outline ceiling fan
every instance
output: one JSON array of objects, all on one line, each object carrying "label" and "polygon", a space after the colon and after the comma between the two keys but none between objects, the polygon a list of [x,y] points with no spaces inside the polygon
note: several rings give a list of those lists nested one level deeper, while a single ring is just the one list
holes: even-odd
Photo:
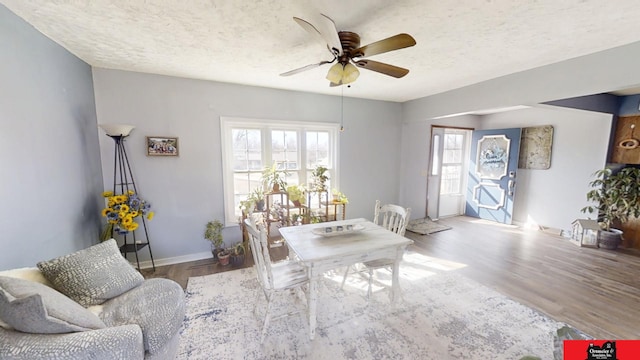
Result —
[{"label": "ceiling fan", "polygon": [[397,78],[405,76],[410,70],[404,68],[363,58],[383,53],[413,46],[417,43],[412,36],[403,33],[360,47],[360,37],[357,33],[346,31],[337,31],[334,21],[322,13],[317,27],[300,18],[292,17],[302,28],[311,34],[327,48],[333,57],[333,59],[305,66],[280,74],[280,76],[289,76],[327,64],[337,62],[329,70],[326,77],[330,82],[330,86],[338,86],[354,82],[359,76],[358,67],[374,71]]}]

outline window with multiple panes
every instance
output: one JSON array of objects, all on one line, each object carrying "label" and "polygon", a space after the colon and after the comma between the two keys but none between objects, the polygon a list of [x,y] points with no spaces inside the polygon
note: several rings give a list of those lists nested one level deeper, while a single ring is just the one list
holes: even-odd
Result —
[{"label": "window with multiple panes", "polygon": [[[237,221],[241,215],[240,204],[255,189],[263,186],[261,179],[263,170],[274,165],[280,170],[287,170],[286,182],[290,185],[309,184],[312,172],[317,166],[325,166],[328,170],[331,183],[337,184],[338,175],[335,170],[338,148],[337,134],[339,125],[316,123],[285,121],[261,121],[254,119],[228,118],[221,117],[225,211],[226,223],[231,224]],[[337,185],[327,184],[331,187]]]},{"label": "window with multiple panes", "polygon": [[447,130],[444,135],[443,140],[442,172],[440,193],[444,195],[448,194],[452,195],[461,193],[462,191],[461,187],[463,183],[462,179],[465,156],[464,152],[465,134],[463,131],[451,130]]}]

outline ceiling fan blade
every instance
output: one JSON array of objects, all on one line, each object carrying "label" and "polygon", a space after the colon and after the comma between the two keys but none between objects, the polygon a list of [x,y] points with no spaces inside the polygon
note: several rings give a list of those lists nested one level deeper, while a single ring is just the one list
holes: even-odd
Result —
[{"label": "ceiling fan blade", "polygon": [[355,61],[355,65],[363,68],[377,72],[394,77],[399,78],[404,76],[409,73],[409,70],[407,69],[388,64],[370,60],[364,59]]},{"label": "ceiling fan blade", "polygon": [[343,85],[341,80],[339,83],[330,82],[330,87],[335,87]]},{"label": "ceiling fan blade", "polygon": [[331,63],[335,61],[335,57],[333,60],[329,61],[321,61],[320,63],[307,65],[284,73],[281,73],[280,76],[288,76],[296,74],[305,71],[318,67],[322,65]]},{"label": "ceiling fan blade", "polygon": [[343,51],[341,43],[335,23],[332,19],[323,14],[319,19],[321,20],[318,27],[320,32],[324,38],[330,50],[335,53],[337,50],[337,55],[342,55]]},{"label": "ceiling fan blade", "polygon": [[415,40],[412,36],[402,33],[367,45],[366,45],[354,50],[353,53],[353,57],[367,57],[379,54],[412,46],[416,44]]},{"label": "ceiling fan blade", "polygon": [[317,28],[307,21],[297,17],[293,17],[294,21],[300,25],[303,29],[309,33],[323,46],[328,48],[331,53],[335,55],[331,50],[329,45],[323,36],[318,30]]}]

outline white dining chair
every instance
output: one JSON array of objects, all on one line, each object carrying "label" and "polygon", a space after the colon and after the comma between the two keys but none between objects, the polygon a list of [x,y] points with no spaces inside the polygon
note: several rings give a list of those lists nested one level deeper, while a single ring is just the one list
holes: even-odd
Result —
[{"label": "white dining chair", "polygon": [[[390,204],[381,205],[380,201],[376,199],[373,222],[399,235],[404,236],[410,217],[411,209],[402,207],[398,205]],[[383,268],[387,268],[391,271],[396,259],[378,259],[362,263],[361,269],[358,269],[358,265],[350,266],[346,269],[342,283],[341,288],[343,287],[351,269],[355,267],[356,273],[361,274],[364,272],[368,272],[368,283],[367,298],[370,298],[372,292],[373,276],[375,270]]]},{"label": "white dining chair", "polygon": [[258,317],[257,307],[262,291],[267,301],[266,310],[264,315],[261,338],[260,342],[263,343],[266,336],[267,329],[270,321],[275,320],[301,312],[298,310],[289,312],[273,317],[271,313],[272,309],[272,302],[275,295],[279,293],[291,294],[291,290],[295,290],[304,292],[304,287],[309,283],[308,269],[295,261],[287,260],[272,263],[269,251],[269,247],[266,230],[263,226],[256,225],[252,217],[245,219],[245,223],[249,237],[249,243],[253,256],[257,277],[261,287],[258,291],[257,297],[254,303],[254,314]]}]

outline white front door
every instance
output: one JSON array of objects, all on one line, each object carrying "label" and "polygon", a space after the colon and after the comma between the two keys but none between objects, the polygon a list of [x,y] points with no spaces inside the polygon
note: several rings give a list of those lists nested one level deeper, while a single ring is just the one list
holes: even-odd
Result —
[{"label": "white front door", "polygon": [[465,199],[466,177],[471,130],[455,128],[433,127],[431,135],[431,147],[427,195],[427,216],[434,221],[441,217],[454,216],[464,214]]},{"label": "white front door", "polygon": [[446,128],[444,130],[440,185],[439,200],[439,216],[444,217],[455,216],[464,214],[465,206],[466,172],[468,165],[470,137],[471,131],[463,129],[454,129]]}]

